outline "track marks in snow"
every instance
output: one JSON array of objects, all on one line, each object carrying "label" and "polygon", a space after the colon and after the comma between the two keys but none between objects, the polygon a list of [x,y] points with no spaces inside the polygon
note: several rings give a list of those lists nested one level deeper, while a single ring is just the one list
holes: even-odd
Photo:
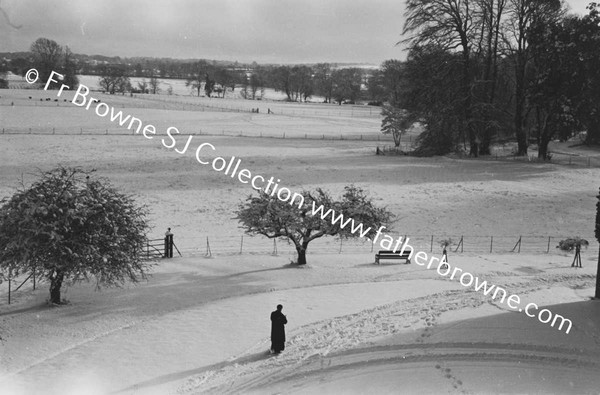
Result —
[{"label": "track marks in snow", "polygon": [[[372,308],[357,313],[313,323],[298,328],[288,334],[288,344],[284,353],[275,358],[263,359],[246,364],[239,364],[234,361],[220,370],[207,372],[189,379],[180,389],[180,393],[195,393],[207,391],[219,391],[231,386],[234,379],[237,383],[235,387],[236,391],[252,388],[260,382],[263,386],[271,382],[270,378],[279,375],[293,374],[299,366],[318,362],[321,369],[327,369],[331,367],[333,357],[337,354],[374,344],[376,340],[412,329],[416,330],[414,343],[417,347],[403,354],[403,361],[414,359],[418,361],[428,360],[439,363],[443,361],[465,358],[480,358],[484,360],[500,360],[560,363],[578,363],[576,358],[563,358],[562,354],[546,355],[539,347],[532,349],[544,353],[538,358],[530,352],[506,350],[507,344],[473,344],[447,345],[454,351],[431,351],[430,339],[435,333],[439,317],[442,313],[469,308],[476,308],[488,303],[495,305],[489,298],[478,292],[471,290],[452,290]],[[569,287],[592,286],[593,276],[577,274],[573,275],[544,276],[528,281],[516,281],[505,286],[508,292],[522,295],[560,283]],[[460,378],[450,372],[446,372],[452,388],[460,393],[467,393]],[[470,349],[465,353],[455,353],[456,346]],[[256,346],[268,348],[267,339]]]}]

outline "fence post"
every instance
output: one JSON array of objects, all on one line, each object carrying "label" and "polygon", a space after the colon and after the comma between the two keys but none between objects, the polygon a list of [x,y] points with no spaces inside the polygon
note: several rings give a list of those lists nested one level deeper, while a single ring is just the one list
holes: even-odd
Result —
[{"label": "fence post", "polygon": [[463,240],[464,236],[461,236],[461,238],[457,246],[457,247],[454,252],[457,252],[460,247],[461,250],[461,254],[463,251]]},{"label": "fence post", "polygon": [[37,289],[36,288],[36,271],[34,266],[33,273],[33,290]]},{"label": "fence post", "polygon": [[273,255],[277,255],[278,254],[277,249],[276,240],[274,237],[273,242],[274,242],[274,246]]},{"label": "fence post", "polygon": [[548,253],[549,253],[550,247],[551,238],[549,235],[548,239],[547,252]]},{"label": "fence post", "polygon": [[433,250],[433,245],[434,235],[431,235],[431,239],[430,250],[431,253]]},{"label": "fence post", "polygon": [[342,242],[343,240],[340,236],[340,248],[339,252],[341,255],[342,251]]},{"label": "fence post", "polygon": [[240,255],[242,254],[243,248],[243,234],[241,237],[240,251]]},{"label": "fence post", "polygon": [[520,253],[521,244],[522,236],[520,236],[517,242],[513,248],[511,252],[514,252],[518,245],[518,253]]},{"label": "fence post", "polygon": [[8,280],[8,303],[10,306],[11,302],[11,284],[12,280],[11,276],[11,272],[9,269]]},{"label": "fence post", "polygon": [[493,236],[491,236],[490,247],[490,253],[494,252],[493,251]]}]

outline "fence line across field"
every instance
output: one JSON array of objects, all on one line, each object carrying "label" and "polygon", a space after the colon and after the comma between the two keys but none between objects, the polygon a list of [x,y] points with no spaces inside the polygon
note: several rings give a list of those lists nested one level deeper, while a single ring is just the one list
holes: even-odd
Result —
[{"label": "fence line across field", "polygon": [[[239,137],[262,138],[289,139],[324,140],[348,140],[359,141],[382,142],[393,141],[390,136],[379,134],[357,134],[317,133],[283,132],[279,133],[257,132],[259,133],[237,130],[229,130],[213,128],[217,130],[210,131],[182,132],[181,136],[195,135],[200,136],[216,136]],[[50,128],[2,128],[1,133],[8,135],[13,134],[52,135],[101,135],[120,136],[135,135],[135,129],[129,130],[125,128],[74,128],[70,129]]]},{"label": "fence line across field", "polygon": [[[468,253],[488,254],[499,253],[549,253],[556,250],[558,242],[569,237],[549,236],[463,236],[453,237],[430,235],[408,235],[408,243],[414,250],[441,254],[442,248],[440,244],[443,239],[450,239],[454,242],[448,247],[449,252],[457,254]],[[288,254],[292,255],[296,254],[295,246],[290,241],[279,239],[270,239],[263,237],[242,235],[217,237],[212,236],[193,238],[183,236],[178,238],[181,250],[184,254],[198,256],[257,254],[270,254],[277,255]],[[315,240],[308,245],[307,253],[332,254],[355,253],[368,253],[383,249],[378,242],[372,243],[365,239],[347,239],[323,238]]]},{"label": "fence line across field", "polygon": [[[314,133],[291,131],[293,132],[252,132],[240,130],[229,130],[214,128],[210,131],[205,129],[193,132],[182,132],[181,136],[195,135],[200,136],[216,136],[285,139],[294,139],[340,141],[346,140],[351,141],[357,141],[390,143],[394,140],[391,135],[367,133],[363,134],[355,133],[348,134],[340,133]],[[493,154],[487,157],[473,158],[463,158],[467,160],[494,161],[519,161],[523,162],[556,164],[596,168],[600,167],[600,156],[586,156],[554,152],[551,161],[538,161],[537,157],[531,156],[518,156],[514,155],[500,156]],[[99,135],[120,136],[135,135],[135,129],[130,130],[125,128],[73,128],[69,129],[55,128],[31,128],[27,127],[19,128],[12,127],[8,128],[3,127],[1,133],[6,135],[15,134],[48,135]],[[399,151],[410,151],[415,148],[415,142],[412,136],[407,136],[401,143]],[[385,144],[378,147],[383,154],[398,152],[393,144]]]},{"label": "fence line across field", "polygon": [[[150,260],[156,260],[173,257],[173,246],[180,256],[200,256],[208,258],[215,256],[254,255],[296,256],[295,246],[288,240],[245,235],[216,237],[212,236],[201,237],[171,236],[169,240],[165,238],[157,239],[148,239],[142,253],[142,258]],[[451,254],[534,253],[544,253],[548,254],[553,251],[557,251],[556,246],[559,241],[569,237],[528,235],[522,236],[472,236],[464,235],[453,237],[445,235],[404,235],[402,241],[408,240],[407,244],[413,248],[414,253],[421,251],[430,253],[441,257],[442,252],[441,241],[450,239],[454,242],[447,248]],[[364,238],[352,239],[321,238],[315,240],[309,244],[307,254],[341,254],[374,253],[382,249],[379,243],[372,243]],[[36,273],[31,274],[24,279],[18,279],[8,274],[8,304],[11,304],[11,295],[19,290],[31,279],[34,291],[36,287]],[[13,283],[17,286],[13,290]],[[406,251],[411,252],[407,246]]]}]

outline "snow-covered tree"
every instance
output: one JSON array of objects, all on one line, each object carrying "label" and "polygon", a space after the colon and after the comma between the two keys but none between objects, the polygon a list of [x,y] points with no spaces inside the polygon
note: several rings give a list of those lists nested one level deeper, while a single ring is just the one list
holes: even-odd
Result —
[{"label": "snow-covered tree", "polygon": [[[301,192],[304,204],[300,207],[281,200],[275,195],[260,191],[258,196],[249,196],[245,203],[241,203],[236,217],[249,235],[262,235],[269,238],[277,238],[288,239],[295,245],[298,255],[298,265],[306,264],[306,253],[309,243],[315,239],[325,236],[352,237],[373,237],[380,226],[387,226],[393,215],[384,208],[376,207],[370,197],[360,188],[353,186],[347,186],[341,200],[335,200],[326,192],[319,187],[314,192],[306,191]],[[312,215],[313,207],[317,209],[322,206],[324,210],[321,214]],[[353,225],[347,223],[342,227],[342,221],[354,221]],[[332,224],[333,216],[340,219]],[[356,229],[362,225],[358,231],[352,232],[352,226]],[[327,215],[327,210],[336,211]],[[343,218],[338,217],[343,214]]]},{"label": "snow-covered tree", "polygon": [[61,167],[41,174],[40,179],[27,188],[23,187],[10,198],[2,199],[0,209],[0,271],[14,275],[35,273],[36,277],[44,278],[50,282],[50,303],[61,304],[61,289],[63,282],[95,279],[97,287],[101,285],[119,285],[128,280],[136,282],[145,275],[152,263],[144,260],[142,254],[148,228],[146,219],[147,211],[144,207],[138,207],[132,197],[121,193],[114,189],[106,179],[92,178],[93,174],[76,168],[65,168]]},{"label": "snow-covered tree", "polygon": [[383,117],[382,121],[381,130],[383,134],[392,134],[396,149],[400,146],[401,136],[407,132],[414,122],[412,115],[406,110],[385,105],[382,109],[382,113]]}]

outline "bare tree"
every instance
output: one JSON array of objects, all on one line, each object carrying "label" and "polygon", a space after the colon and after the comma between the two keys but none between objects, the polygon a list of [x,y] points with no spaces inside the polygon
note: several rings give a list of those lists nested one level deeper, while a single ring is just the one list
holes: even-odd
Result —
[{"label": "bare tree", "polygon": [[151,78],[150,76],[149,84],[150,90],[152,94],[156,94],[160,92],[160,87],[159,89],[160,82],[156,76],[152,76]]},{"label": "bare tree", "polygon": [[37,64],[37,69],[39,72],[40,81],[46,82],[52,71],[58,72],[60,67],[63,54],[63,48],[56,41],[45,38],[38,38],[31,46],[30,50],[34,57]]},{"label": "bare tree", "polygon": [[525,127],[525,121],[528,113],[527,104],[527,67],[531,60],[528,38],[528,30],[536,19],[556,20],[562,13],[560,0],[508,0],[506,7],[507,18],[502,29],[503,51],[513,61],[514,79],[514,93],[515,103],[513,120],[518,147],[517,155],[527,155],[528,142]]},{"label": "bare tree", "polygon": [[253,72],[251,76],[249,81],[251,94],[253,100],[257,99],[257,92],[262,85],[263,85],[263,81],[259,72]]},{"label": "bare tree", "polygon": [[387,60],[383,62],[381,67],[383,75],[383,82],[390,104],[395,105],[399,104],[402,87],[402,78],[403,64],[400,60]]},{"label": "bare tree", "polygon": [[406,11],[406,20],[403,31],[403,35],[411,35],[403,41],[409,43],[412,48],[424,45],[432,44],[448,50],[460,49],[462,61],[461,89],[463,128],[467,130],[470,146],[470,155],[478,156],[478,140],[472,124],[472,108],[471,75],[471,54],[473,39],[478,28],[477,21],[475,14],[476,0],[407,0]]},{"label": "bare tree", "polygon": [[381,130],[383,134],[392,134],[396,148],[400,147],[401,136],[407,132],[413,124],[414,122],[413,116],[406,110],[386,105],[382,109],[382,113],[383,117],[382,121]]},{"label": "bare tree", "polygon": [[346,100],[354,103],[360,94],[362,79],[362,71],[357,68],[346,68],[332,71],[333,92],[332,90],[333,97],[338,104],[340,105]]},{"label": "bare tree", "polygon": [[107,93],[113,94],[116,92],[124,93],[130,86],[129,77],[126,76],[126,72],[125,68],[121,65],[104,65],[101,69],[99,83],[103,90]]},{"label": "bare tree", "polygon": [[144,79],[142,79],[142,81],[137,83],[139,89],[143,94],[148,93],[148,84],[146,80]]},{"label": "bare tree", "polygon": [[215,80],[221,87],[221,92],[223,98],[229,88],[233,92],[234,92],[236,79],[234,75],[226,68],[222,67],[215,71]]},{"label": "bare tree", "polygon": [[209,66],[206,61],[202,60],[197,63],[194,67],[195,70],[190,77],[187,78],[186,82],[186,86],[191,87],[191,89],[197,91],[197,96],[200,97],[200,93],[208,74],[207,74]]},{"label": "bare tree", "polygon": [[64,52],[64,57],[63,70],[64,78],[63,83],[70,87],[70,89],[75,89],[79,85],[79,81],[77,75],[77,66],[74,59],[73,55],[69,47],[67,46]]},{"label": "bare tree", "polygon": [[315,93],[324,97],[326,103],[331,103],[331,99],[333,95],[332,65],[328,63],[320,63],[314,66],[314,77]]}]

